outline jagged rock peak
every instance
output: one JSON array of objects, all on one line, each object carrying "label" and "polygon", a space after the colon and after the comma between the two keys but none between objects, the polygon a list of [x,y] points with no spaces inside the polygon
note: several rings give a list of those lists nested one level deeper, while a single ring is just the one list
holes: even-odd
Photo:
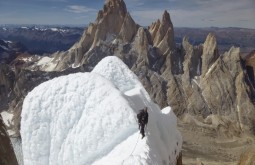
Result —
[{"label": "jagged rock peak", "polygon": [[80,45],[84,48],[83,53],[95,47],[102,41],[108,40],[116,37],[117,36],[125,42],[130,42],[136,34],[138,27],[128,12],[124,1],[122,0],[106,0],[102,10],[99,11],[98,14],[97,18],[94,24],[91,24],[91,26],[89,26],[87,31],[80,41]]},{"label": "jagged rock peak", "polygon": [[[149,31],[151,34],[153,42],[153,45],[156,47],[161,47],[161,49],[163,44],[165,49],[160,51],[165,52],[166,46],[167,44],[169,48],[168,49],[170,50],[175,48],[174,37],[174,32],[173,25],[170,18],[170,14],[165,10],[163,14],[162,19],[161,21],[158,20],[149,27]],[[163,42],[165,43],[162,43]]]},{"label": "jagged rock peak", "polygon": [[184,36],[182,42],[189,42],[189,37],[188,36]]},{"label": "jagged rock peak", "polygon": [[135,37],[134,43],[134,47],[137,51],[138,53],[142,55],[146,55],[147,53],[150,42],[150,38],[149,37],[150,35],[148,31],[147,31],[142,27],[140,27],[137,32],[136,36]]},{"label": "jagged rock peak", "polygon": [[182,42],[182,46],[186,51],[187,47],[194,47],[190,44],[189,39],[187,36],[184,36]]},{"label": "jagged rock peak", "polygon": [[242,72],[243,72],[241,57],[240,52],[240,47],[236,47],[232,46],[229,51],[223,54],[223,60],[225,64],[225,65],[228,69],[228,70],[232,77],[236,77],[238,75]]},{"label": "jagged rock peak", "polygon": [[163,14],[162,23],[162,24],[167,23],[168,24],[172,24],[170,17],[170,14],[165,10]]},{"label": "jagged rock peak", "polygon": [[127,13],[123,22],[121,29],[119,33],[120,38],[125,42],[130,42],[134,37],[137,32],[139,26],[138,26],[132,18],[129,13]]},{"label": "jagged rock peak", "polygon": [[[55,69],[49,68],[53,65],[43,66],[43,70],[49,69],[57,71],[61,70],[65,70],[71,66],[70,64],[75,67],[83,65],[87,62],[87,58],[86,53],[90,52],[96,48],[101,49],[103,45],[108,45],[112,43],[117,40],[122,43],[131,43],[135,36],[139,27],[132,18],[128,12],[124,0],[106,0],[102,10],[99,11],[96,19],[94,23],[90,23],[88,27],[84,32],[80,40],[76,43],[66,52],[62,52],[53,54],[52,56],[54,59],[49,63],[54,63],[54,68]],[[62,59],[60,63],[57,62],[60,57]]]},{"label": "jagged rock peak", "polygon": [[110,37],[109,36],[109,35],[113,37],[117,36],[125,42],[130,42],[135,35],[137,31],[138,27],[128,12],[124,1],[122,0],[106,0],[103,8],[104,9],[99,11],[98,16],[96,22],[97,26],[97,30],[94,39],[95,37],[94,42],[92,46],[93,47],[98,44],[98,40],[105,40]]},{"label": "jagged rock peak", "polygon": [[157,21],[152,23],[151,27],[150,25],[149,27],[149,31],[151,35],[153,41],[153,39],[154,39],[159,28],[161,23],[159,19],[157,19]]},{"label": "jagged rock peak", "polygon": [[101,20],[100,19],[104,17],[105,15],[113,13],[115,14],[119,14],[120,16],[125,17],[126,13],[127,13],[127,9],[124,1],[122,0],[106,0],[102,11],[101,9],[98,13],[98,15],[96,20],[97,22]]},{"label": "jagged rock peak", "polygon": [[124,1],[122,0],[105,0],[105,4],[110,4],[111,6],[111,3],[114,7],[114,5],[122,3],[123,5]]},{"label": "jagged rock peak", "polygon": [[204,47],[213,47],[213,48],[217,47],[217,41],[215,35],[213,33],[209,33],[206,38],[204,45]]}]

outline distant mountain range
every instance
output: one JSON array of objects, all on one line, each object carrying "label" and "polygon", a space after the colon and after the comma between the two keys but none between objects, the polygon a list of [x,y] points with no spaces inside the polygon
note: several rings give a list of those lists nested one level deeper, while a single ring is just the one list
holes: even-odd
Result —
[{"label": "distant mountain range", "polygon": [[240,47],[241,51],[241,53],[246,54],[250,52],[254,49],[255,43],[255,29],[237,28],[230,27],[228,28],[223,28],[212,27],[208,28],[175,28],[175,37],[176,43],[181,43],[184,36],[188,37],[190,42],[194,45],[197,45],[203,42],[209,33],[213,33],[217,39],[218,47],[218,48],[221,54],[222,53],[229,50],[231,46],[233,46]]},{"label": "distant mountain range", "polygon": [[[0,26],[0,39],[11,41],[16,41],[22,43],[28,50],[31,54],[37,54],[41,55],[45,53],[53,53],[57,51],[65,51],[69,49],[75,42],[79,40],[83,33],[86,25],[83,27],[75,27],[70,25],[66,26],[62,26],[58,25],[54,26],[46,25],[35,25],[31,26],[21,25],[10,25],[6,26]],[[217,37],[218,48],[221,53],[228,51],[231,46],[235,46],[240,47],[243,54],[246,54],[250,52],[254,49],[255,41],[255,29],[237,28],[219,28],[215,27],[205,28],[195,28],[175,27],[175,41],[177,44],[181,44],[183,37],[188,36],[189,40],[193,45],[197,45],[203,43],[208,33],[212,33]]]},{"label": "distant mountain range", "polygon": [[29,52],[32,54],[37,54],[41,55],[55,52],[61,50],[65,51],[66,50],[70,48],[81,36],[84,30],[84,28],[76,27],[61,27],[39,26],[32,26],[34,27],[21,26],[19,27],[15,26],[13,27],[0,27],[0,39],[6,40],[9,41],[16,41],[21,43],[27,47]]}]

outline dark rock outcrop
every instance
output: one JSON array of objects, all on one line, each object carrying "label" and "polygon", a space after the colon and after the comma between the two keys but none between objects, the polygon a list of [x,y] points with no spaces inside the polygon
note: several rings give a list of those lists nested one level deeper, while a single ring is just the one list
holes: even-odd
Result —
[{"label": "dark rock outcrop", "polygon": [[15,74],[7,64],[0,64],[0,98],[1,102],[0,107],[0,113],[2,109],[6,109],[10,108],[8,106],[11,100],[14,99],[13,94],[12,96],[11,92],[14,88]]},{"label": "dark rock outcrop", "polygon": [[7,132],[5,128],[4,123],[3,123],[1,115],[0,116],[0,164],[3,165],[18,165],[18,164],[13,148]]}]

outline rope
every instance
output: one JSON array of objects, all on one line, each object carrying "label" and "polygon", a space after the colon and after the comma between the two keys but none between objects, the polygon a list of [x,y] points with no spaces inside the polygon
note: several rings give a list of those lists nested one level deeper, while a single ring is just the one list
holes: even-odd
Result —
[{"label": "rope", "polygon": [[[140,133],[138,133],[137,140],[137,141],[130,155],[122,161],[122,165],[123,165],[123,164],[127,158],[128,158],[132,155],[136,148],[139,140],[139,137]],[[135,119],[138,124],[137,118],[136,120],[136,116],[135,118]],[[139,125],[139,132],[141,128],[140,127]],[[142,101],[145,103],[144,100]],[[145,105],[146,105],[147,104],[145,104]],[[147,127],[147,126],[146,125],[146,127]]]},{"label": "rope", "polygon": [[138,136],[137,141],[133,150],[130,155],[131,156],[136,148],[137,145],[139,140],[139,136],[140,134],[138,132]]},{"label": "rope", "polygon": [[140,134],[138,132],[137,141],[131,153],[128,157],[123,160],[122,165],[123,165],[124,161],[132,155],[136,148],[139,140],[139,136]]}]

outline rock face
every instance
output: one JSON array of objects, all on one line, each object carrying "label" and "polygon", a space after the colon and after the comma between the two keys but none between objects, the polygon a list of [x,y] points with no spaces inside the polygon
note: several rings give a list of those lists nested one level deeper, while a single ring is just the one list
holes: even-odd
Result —
[{"label": "rock face", "polygon": [[0,164],[3,165],[18,165],[18,163],[14,152],[12,147],[11,142],[7,133],[4,125],[2,119],[1,115],[0,118],[0,141],[1,145],[0,150]]},{"label": "rock face", "polygon": [[255,84],[254,78],[255,76],[255,50],[253,50],[245,59],[244,58],[246,67],[247,71],[247,74],[249,74],[250,79],[253,84]]},{"label": "rock face", "polygon": [[[254,132],[255,123],[254,118],[255,109],[254,105],[255,93],[254,85],[253,56],[249,56],[246,62],[240,57],[240,49],[232,47],[229,51],[221,56],[218,51],[217,40],[213,34],[209,34],[203,44],[193,46],[189,42],[188,38],[184,37],[181,45],[177,46],[174,41],[174,29],[168,12],[166,10],[163,14],[162,21],[158,20],[147,29],[136,24],[127,11],[125,4],[123,0],[107,0],[102,10],[100,10],[95,22],[90,24],[79,41],[66,52],[57,52],[46,58],[42,58],[38,61],[26,66],[24,71],[21,69],[23,73],[32,72],[29,70],[40,70],[37,72],[33,72],[31,79],[43,76],[53,74],[47,72],[52,72],[58,75],[71,72],[81,71],[91,71],[98,62],[106,56],[118,56],[139,78],[152,98],[162,107],[170,105],[174,111],[180,118],[185,114],[193,115],[195,117],[202,117],[205,121],[210,115],[219,116],[218,121],[224,121],[217,124],[205,123],[208,127],[212,127],[218,131],[224,137],[238,136],[243,132]],[[22,97],[12,104],[14,106],[22,104],[22,99],[31,88],[22,93]],[[24,87],[18,87],[15,84],[11,86],[17,91],[22,91]],[[43,78],[39,81],[35,81],[34,85],[47,79]],[[15,79],[20,80],[20,75],[16,75]],[[30,79],[26,78],[22,82],[26,83]]]},{"label": "rock face", "polygon": [[8,97],[7,97],[11,90],[12,89],[14,88],[13,84],[14,80],[14,73],[7,64],[1,64],[0,67],[0,90],[1,88],[0,98],[1,102],[0,107],[1,111],[3,109],[7,109],[8,107]]},{"label": "rock face", "polygon": [[255,151],[254,147],[253,147],[249,149],[243,153],[240,157],[240,159],[238,165],[250,165],[254,164],[255,160]]}]

